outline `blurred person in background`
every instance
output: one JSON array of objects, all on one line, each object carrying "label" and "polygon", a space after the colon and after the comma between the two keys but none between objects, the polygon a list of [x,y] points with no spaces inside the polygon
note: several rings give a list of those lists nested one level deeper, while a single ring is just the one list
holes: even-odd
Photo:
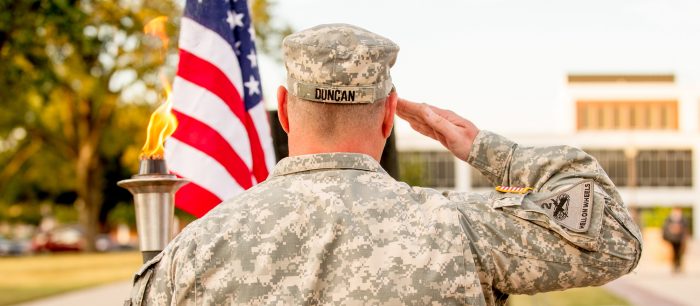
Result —
[{"label": "blurred person in background", "polygon": [[672,250],[672,268],[673,273],[678,273],[682,272],[682,257],[685,250],[686,243],[689,232],[688,220],[683,216],[681,208],[675,206],[672,210],[669,216],[665,219],[663,227],[663,239],[671,244]]}]

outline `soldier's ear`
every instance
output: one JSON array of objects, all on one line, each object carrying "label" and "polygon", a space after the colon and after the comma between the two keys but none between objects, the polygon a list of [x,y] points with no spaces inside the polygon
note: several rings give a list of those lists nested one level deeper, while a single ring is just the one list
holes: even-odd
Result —
[{"label": "soldier's ear", "polygon": [[390,136],[392,128],[393,128],[394,116],[395,115],[398,98],[396,91],[392,90],[386,100],[384,110],[384,115],[382,125],[382,135],[386,140]]},{"label": "soldier's ear", "polygon": [[289,124],[287,108],[287,96],[288,92],[284,86],[279,86],[277,93],[278,105],[278,118],[281,125],[284,131],[289,135]]}]

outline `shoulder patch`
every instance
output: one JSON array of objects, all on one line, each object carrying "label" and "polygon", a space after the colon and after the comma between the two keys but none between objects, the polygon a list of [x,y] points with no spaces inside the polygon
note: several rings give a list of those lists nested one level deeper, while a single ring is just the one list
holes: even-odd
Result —
[{"label": "shoulder patch", "polygon": [[142,265],[139,270],[135,273],[133,282],[135,283],[139,277],[141,277],[146,272],[153,267],[158,264],[164,255],[164,252],[161,251],[161,252],[151,259]]},{"label": "shoulder patch", "polygon": [[522,187],[502,186],[496,186],[495,189],[497,191],[507,193],[513,193],[524,194],[528,193],[533,190],[532,189],[531,187]]},{"label": "shoulder patch", "polygon": [[164,255],[163,256],[164,252],[160,252],[160,253],[150,260],[143,265],[138,272],[136,272],[134,276],[130,299],[128,300],[129,304],[125,302],[124,306],[128,305],[139,306],[144,305],[144,300],[147,289],[150,285],[153,274],[156,266],[160,261]]},{"label": "shoulder patch", "polygon": [[585,232],[589,229],[592,212],[594,185],[593,180],[584,180],[584,181],[557,193],[547,198],[534,202],[548,215],[558,224],[574,232]]}]

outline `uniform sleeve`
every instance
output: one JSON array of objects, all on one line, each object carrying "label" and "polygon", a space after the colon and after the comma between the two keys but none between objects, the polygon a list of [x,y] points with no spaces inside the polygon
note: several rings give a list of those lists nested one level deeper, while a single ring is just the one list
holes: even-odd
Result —
[{"label": "uniform sleeve", "polygon": [[196,300],[196,283],[195,270],[196,260],[189,258],[194,253],[196,245],[193,237],[179,235],[159,254],[143,266],[134,276],[134,283],[130,296],[130,305],[136,306],[157,305],[194,305]]},{"label": "uniform sleeve", "polygon": [[462,198],[458,205],[462,227],[470,238],[473,255],[480,268],[482,286],[489,287],[497,294],[525,294],[603,284],[629,272],[636,266],[641,254],[641,236],[613,184],[594,158],[579,149],[567,146],[543,147],[521,147],[506,138],[483,130],[476,138],[467,161],[496,185],[533,188],[529,194],[505,193],[496,192],[478,199]]},{"label": "uniform sleeve", "polygon": [[154,303],[147,299],[148,294],[153,295],[154,291],[152,288],[161,286],[167,282],[164,279],[156,280],[153,274],[161,263],[163,256],[162,252],[150,260],[141,267],[139,271],[135,273],[133,280],[133,285],[129,299],[125,305],[136,306],[150,305]]}]

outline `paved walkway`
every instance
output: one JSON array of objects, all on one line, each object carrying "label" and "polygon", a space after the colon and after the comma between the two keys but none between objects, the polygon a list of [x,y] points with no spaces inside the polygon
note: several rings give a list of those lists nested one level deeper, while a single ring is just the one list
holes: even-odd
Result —
[{"label": "paved walkway", "polygon": [[700,304],[700,243],[696,242],[689,245],[686,252],[684,272],[679,274],[672,274],[668,256],[667,245],[659,244],[646,246],[640,263],[634,272],[608,284],[604,287],[629,300],[633,305],[642,306],[670,305],[668,306],[682,305],[695,306]]},{"label": "paved walkway", "polygon": [[[685,273],[675,275],[671,273],[664,244],[657,243],[645,246],[644,255],[637,268],[634,272],[606,285],[605,288],[628,300],[632,305],[641,306],[700,306],[700,243],[689,245],[685,260]],[[125,281],[61,295],[21,305],[22,306],[51,306],[84,305],[121,305],[130,292],[130,281]]]},{"label": "paved walkway", "polygon": [[131,288],[131,281],[125,281],[73,292],[67,293],[36,301],[17,305],[20,306],[65,306],[88,305],[115,306],[123,306],[126,299],[129,295]]}]

